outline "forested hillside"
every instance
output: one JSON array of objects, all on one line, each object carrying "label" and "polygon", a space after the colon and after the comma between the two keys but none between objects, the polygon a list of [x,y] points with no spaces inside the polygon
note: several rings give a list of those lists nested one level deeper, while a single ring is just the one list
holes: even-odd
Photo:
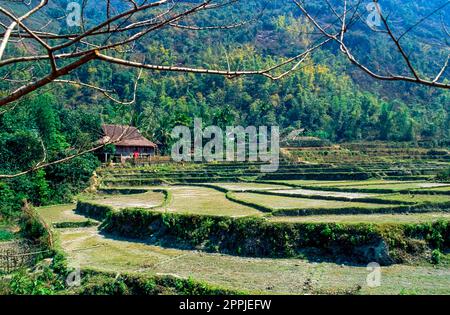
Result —
[{"label": "forested hillside", "polygon": [[[49,161],[66,156],[82,148],[88,148],[98,138],[101,122],[135,125],[149,138],[160,143],[163,151],[169,147],[172,127],[180,124],[191,126],[194,117],[203,117],[204,124],[231,125],[278,125],[282,128],[304,128],[306,134],[328,139],[334,142],[361,140],[415,141],[421,139],[432,139],[442,144],[450,140],[450,94],[448,90],[425,87],[409,83],[383,82],[374,80],[349,63],[333,43],[315,52],[294,72],[278,82],[258,76],[248,76],[230,79],[219,76],[144,71],[138,80],[135,103],[125,104],[133,98],[135,80],[138,76],[138,70],[93,61],[74,72],[80,81],[98,86],[113,92],[114,97],[126,103],[118,104],[98,91],[81,86],[53,83],[8,106],[7,111],[0,113],[0,174],[17,173],[34,165],[45,158]],[[228,29],[189,31],[174,28],[164,29],[147,37],[134,46],[132,51],[116,52],[122,55],[135,54],[135,59],[166,65],[185,65],[215,68],[251,69],[268,67],[287,57],[291,57],[314,42],[313,30],[290,0],[273,1],[248,1],[218,11],[202,13],[195,18],[196,25],[220,25],[249,21],[241,26]],[[91,153],[63,163],[10,180],[0,182],[0,207],[4,214],[18,208],[22,198],[37,204],[67,201],[72,193],[85,186],[91,173],[99,163]],[[448,45],[432,46],[446,35],[440,33],[442,22],[449,24],[449,7],[439,14],[430,16],[427,26],[418,25],[403,39],[421,70],[437,69],[448,52]],[[355,30],[347,40],[355,43],[356,54],[374,67],[401,72],[404,66],[395,51],[380,34],[372,35],[365,24],[361,22],[354,25]],[[396,10],[391,17],[401,29],[407,29],[446,1],[408,1],[390,0],[381,2],[385,11]],[[309,4],[321,19],[330,18],[325,15],[326,1],[315,0]],[[56,17],[61,16],[68,1],[61,1],[59,5],[50,5],[47,14]],[[14,83],[4,79],[0,83],[0,94],[5,95]],[[95,20],[103,8],[91,6],[86,14]],[[48,64],[37,62],[34,68],[34,75],[49,68]],[[19,54],[22,46],[8,47],[7,54]],[[0,77],[5,77],[10,69],[1,68]],[[24,79],[32,74],[23,69]],[[63,22],[52,27],[64,27]]]}]

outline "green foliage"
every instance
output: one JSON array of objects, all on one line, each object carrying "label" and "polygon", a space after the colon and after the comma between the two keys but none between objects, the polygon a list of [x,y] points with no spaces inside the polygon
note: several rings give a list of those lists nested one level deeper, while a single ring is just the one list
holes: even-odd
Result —
[{"label": "green foliage", "polygon": [[203,282],[198,281],[192,278],[184,279],[171,276],[150,276],[126,274],[122,274],[118,276],[108,273],[89,270],[83,271],[82,286],[77,292],[84,295],[153,295],[172,294],[185,295],[219,295],[242,294],[243,292],[224,289],[219,287],[213,286]]},{"label": "green foliage", "polygon": [[64,289],[64,283],[51,269],[47,267],[41,272],[30,274],[24,270],[14,273],[9,284],[10,289],[10,293],[16,295],[53,295],[58,291]]},{"label": "green foliage", "polygon": [[0,227],[0,241],[8,241],[14,239],[15,237],[14,233],[8,230],[5,230]]},{"label": "green foliage", "polygon": [[89,279],[88,283],[84,285],[81,294],[86,295],[125,295],[129,294],[129,290],[127,286],[124,281],[120,278],[116,279],[112,279],[108,277],[105,277],[101,275],[97,275],[99,276],[94,276]]},{"label": "green foliage", "polygon": [[[98,137],[96,131],[100,127],[96,115],[87,115],[88,111],[84,109],[72,109],[71,111],[58,105],[57,97],[48,93],[37,96],[31,96],[20,101],[16,110],[7,112],[0,116],[0,169],[0,173],[15,174],[33,167],[45,157],[47,162],[61,159],[87,146],[92,146],[92,141]],[[36,206],[67,202],[71,200],[72,195],[85,188],[93,171],[98,167],[99,163],[94,154],[86,154],[62,164],[58,164],[32,172],[28,174],[0,182],[0,210],[3,215],[13,216],[20,208],[23,200],[27,200]],[[70,149],[67,139],[71,141],[72,145]],[[86,126],[91,128],[86,130]]]},{"label": "green foliage", "polygon": [[86,216],[92,218],[99,220],[104,220],[110,215],[114,212],[113,208],[108,206],[98,205],[86,202],[78,201],[76,211],[77,212]]},{"label": "green foliage", "polygon": [[449,168],[443,171],[436,176],[436,179],[439,181],[449,182],[450,180],[450,166]]},{"label": "green foliage", "polygon": [[431,256],[431,260],[433,264],[439,264],[441,262],[442,258],[442,253],[438,250],[440,249],[436,249],[432,251]]},{"label": "green foliage", "polygon": [[405,235],[408,237],[419,237],[424,239],[431,244],[434,248],[441,249],[445,248],[450,246],[450,222],[443,220],[439,220],[431,223],[426,223],[406,226],[405,231]]},{"label": "green foliage", "polygon": [[63,276],[65,276],[68,272],[67,258],[65,253],[60,250],[55,250],[55,254],[54,254],[51,266],[50,266],[53,271],[57,274]]},{"label": "green foliage", "polygon": [[98,224],[90,220],[86,220],[88,221],[74,222],[58,222],[53,224],[53,227],[56,228],[60,229],[63,228],[79,228],[95,226]]},{"label": "green foliage", "polygon": [[40,245],[44,248],[51,249],[51,241],[52,237],[51,232],[44,224],[38,213],[33,209],[25,209],[21,217],[20,222],[20,232],[23,237],[34,242],[35,243]]},{"label": "green foliage", "polygon": [[20,210],[21,206],[21,196],[15,193],[13,189],[11,189],[9,185],[4,182],[0,182],[0,216],[11,217],[15,213]]}]

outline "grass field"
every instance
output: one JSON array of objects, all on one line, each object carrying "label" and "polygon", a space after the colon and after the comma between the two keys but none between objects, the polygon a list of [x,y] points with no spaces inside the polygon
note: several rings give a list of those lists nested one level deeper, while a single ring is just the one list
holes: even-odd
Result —
[{"label": "grass field", "polygon": [[344,192],[322,191],[318,190],[298,189],[279,189],[277,190],[270,190],[270,192],[274,192],[278,193],[296,195],[321,196],[343,197],[351,199],[366,198],[371,198],[379,196],[379,194],[375,193],[362,193]]},{"label": "grass field", "polygon": [[281,184],[291,184],[295,185],[314,186],[318,186],[333,187],[340,186],[371,185],[395,184],[401,184],[405,183],[404,181],[388,180],[380,180],[374,179],[376,180],[357,180],[353,181],[345,180],[340,180],[332,181],[326,180],[322,181],[312,180],[273,180],[273,182],[278,182]]},{"label": "grass field", "polygon": [[[262,213],[254,208],[242,205],[232,202],[226,198],[224,193],[216,190],[212,188],[196,186],[188,186],[181,185],[177,186],[143,186],[142,189],[155,190],[159,190],[164,189],[170,192],[171,197],[168,204],[161,208],[163,194],[158,193],[158,203],[156,203],[154,193],[150,193],[131,195],[105,195],[95,198],[85,198],[98,204],[107,205],[116,205],[115,208],[120,208],[130,207],[147,208],[152,208],[156,211],[172,212],[226,216],[236,216],[261,215]],[[153,207],[142,207],[137,204],[148,205],[147,200],[153,196]],[[126,189],[130,187],[123,187]]]},{"label": "grass field", "polygon": [[110,206],[116,209],[127,208],[143,208],[147,209],[154,208],[159,206],[163,203],[164,199],[164,195],[160,192],[148,191],[148,192],[136,194],[119,194],[111,195],[103,194],[88,198],[89,199],[95,201],[95,203],[103,205]]},{"label": "grass field", "polygon": [[445,184],[436,183],[422,182],[411,182],[407,183],[394,183],[388,184],[384,183],[376,184],[365,185],[367,184],[349,185],[338,185],[337,187],[353,188],[376,189],[387,189],[398,190],[417,189],[421,188],[423,189],[427,188],[440,187],[438,186],[432,186],[435,185],[440,185],[447,188],[448,186]]},{"label": "grass field", "polygon": [[49,223],[72,222],[81,222],[86,221],[85,217],[77,214],[74,212],[76,204],[66,204],[64,205],[60,205],[44,207],[40,207],[39,210],[40,215]]},{"label": "grass field", "polygon": [[347,223],[351,224],[362,223],[373,223],[380,224],[387,223],[392,224],[403,223],[407,224],[412,223],[416,223],[433,222],[444,219],[446,220],[450,220],[450,214],[446,213],[417,213],[412,214],[382,214],[360,215],[323,215],[301,216],[277,216],[269,217],[269,220],[275,222],[304,222],[327,223]]},{"label": "grass field", "polygon": [[211,184],[233,191],[257,190],[272,190],[285,189],[286,187],[287,186],[271,184],[257,183],[249,183],[241,182],[239,183],[211,183]]},{"label": "grass field", "polygon": [[302,180],[276,180],[272,182],[277,182],[287,184],[307,186],[318,187],[327,187],[350,188],[379,189],[403,190],[412,189],[429,189],[446,191],[450,190],[450,184],[446,183],[436,183],[425,181],[402,181],[380,180],[349,181],[324,181]]},{"label": "grass field", "polygon": [[172,194],[172,200],[164,211],[169,211],[185,213],[217,215],[234,216],[261,215],[261,212],[253,208],[232,202],[225,198],[225,194],[211,188],[191,186],[175,186],[168,189]]},{"label": "grass field", "polygon": [[390,205],[369,203],[356,202],[334,201],[315,199],[310,199],[302,198],[267,195],[252,193],[236,193],[237,198],[244,201],[263,205],[275,209],[316,209],[323,208],[327,209],[336,208],[348,208],[352,207],[371,208],[379,208],[390,207]]},{"label": "grass field", "polygon": [[432,195],[414,194],[414,192],[409,193],[411,194],[392,194],[378,195],[377,198],[388,200],[404,201],[409,202],[418,202],[416,203],[428,202],[432,203],[434,202],[439,203],[450,202],[450,195]]}]

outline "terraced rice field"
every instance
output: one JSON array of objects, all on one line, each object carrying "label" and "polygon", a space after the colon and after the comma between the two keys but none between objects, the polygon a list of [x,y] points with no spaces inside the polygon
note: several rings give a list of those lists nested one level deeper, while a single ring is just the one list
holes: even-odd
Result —
[{"label": "terraced rice field", "polygon": [[[404,181],[392,180],[354,180],[356,181],[342,180],[333,181],[325,180],[321,181],[313,180],[273,180],[273,181],[281,184],[309,186],[318,187],[322,186],[327,187],[353,186],[364,185],[362,186],[376,185],[380,185],[389,184],[387,185],[396,184],[404,184]],[[413,183],[417,183],[414,180]]]},{"label": "terraced rice field", "polygon": [[285,189],[286,187],[287,186],[273,184],[255,183],[250,183],[240,182],[238,183],[209,183],[212,185],[218,186],[224,188],[228,190],[235,191],[256,190],[272,190]]},{"label": "terraced rice field", "polygon": [[110,206],[116,209],[129,208],[141,208],[148,209],[157,207],[162,204],[164,199],[164,195],[160,192],[148,191],[148,192],[137,194],[123,194],[111,195],[103,194],[88,198],[98,204]]},{"label": "terraced rice field", "polygon": [[226,199],[224,193],[218,191],[211,188],[187,186],[174,186],[167,189],[172,193],[172,200],[163,211],[198,214],[229,216],[239,216],[260,215],[261,212],[253,208],[235,203]]},{"label": "terraced rice field", "polygon": [[82,222],[87,220],[86,217],[75,213],[74,208],[75,210],[75,204],[66,204],[62,205],[44,207],[40,207],[39,212],[43,218],[44,217],[47,222],[53,224],[53,223],[70,222]]},{"label": "terraced rice field", "polygon": [[442,203],[449,202],[450,200],[450,196],[448,195],[444,195],[432,194],[428,195],[422,194],[414,194],[414,190],[409,194],[390,194],[378,195],[379,198],[385,200],[393,200],[403,202],[412,202],[421,203],[425,202],[432,203]]},{"label": "terraced rice field", "polygon": [[[242,290],[256,294],[302,294],[311,292],[305,290],[306,284],[317,292],[327,293],[340,292],[361,286],[360,294],[450,294],[450,269],[445,266],[436,267],[429,265],[394,265],[382,268],[382,286],[373,288],[369,287],[365,283],[368,272],[365,266],[346,265],[329,262],[313,262],[303,259],[285,259],[255,258],[206,253],[201,251],[167,248],[133,240],[110,237],[99,232],[98,227],[71,229],[59,229],[58,233],[61,244],[69,257],[71,267],[92,268],[104,271],[119,272],[132,272],[142,274],[169,274],[187,278],[190,277],[228,288]],[[66,205],[39,209],[46,222],[52,223],[67,219],[67,210],[75,205]],[[87,220],[86,216],[75,216],[81,220]],[[335,216],[331,218],[339,221],[339,216]],[[347,215],[341,218],[347,221]]]},{"label": "terraced rice field", "polygon": [[442,185],[442,187],[446,187],[450,189],[450,186],[449,186],[445,184],[434,183],[422,182],[410,182],[406,183],[402,182],[404,183],[384,183],[367,185],[367,184],[350,185],[348,184],[334,186],[336,187],[354,188],[375,189],[386,189],[399,190],[412,189],[427,188],[440,187],[438,186],[432,186],[433,184],[436,185]]},{"label": "terraced rice field", "polygon": [[450,184],[446,183],[436,183],[424,181],[403,181],[381,180],[348,181],[324,181],[302,180],[276,180],[272,182],[278,182],[282,184],[296,185],[316,187],[334,187],[346,189],[349,188],[378,189],[403,190],[408,189],[429,189],[446,191],[450,190]]},{"label": "terraced rice field", "polygon": [[359,223],[390,224],[402,224],[431,222],[435,222],[443,219],[450,220],[450,213],[416,213],[414,214],[389,214],[353,215],[322,215],[300,216],[274,216],[269,218],[270,221],[277,222],[304,222],[327,223],[340,223],[355,224]]},{"label": "terraced rice field", "polygon": [[[209,164],[184,167],[164,166],[109,169],[99,169],[102,188],[112,188],[109,192],[96,195],[80,195],[83,202],[112,207],[117,212],[127,208],[139,208],[146,213],[196,215],[195,223],[205,216],[229,217],[231,221],[257,217],[267,224],[338,224],[346,226],[364,225],[369,226],[396,227],[408,224],[429,224],[439,221],[450,221],[450,185],[430,180],[433,172],[448,166],[441,161],[414,165],[417,180],[408,179],[409,170],[383,162],[354,167],[343,165],[336,167],[319,164],[293,164],[282,162],[278,173],[260,175],[258,164]],[[200,246],[189,248],[174,239],[169,243],[159,242],[152,237],[135,239],[123,238],[106,233],[99,226],[57,229],[62,248],[68,253],[70,265],[116,272],[131,272],[147,274],[174,274],[181,277],[190,277],[227,288],[242,290],[251,293],[287,294],[336,293],[353,290],[360,285],[359,294],[450,294],[450,253],[442,252],[443,263],[437,266],[423,260],[382,267],[382,286],[369,288],[365,283],[368,272],[365,265],[323,259],[319,256],[298,254],[288,258],[263,257],[259,258],[213,253]],[[74,211],[76,204],[39,208],[40,213],[48,223],[83,222],[90,218]],[[408,208],[388,214],[382,213],[385,209],[423,205],[438,205],[419,213],[409,213]],[[196,238],[214,228],[208,226],[191,235]],[[350,209],[356,208],[372,214],[349,214]],[[266,239],[256,240],[255,243],[271,242],[269,235]],[[382,178],[365,180],[378,173]],[[423,244],[424,240],[417,239],[414,244]],[[135,194],[130,189],[139,189]],[[317,176],[322,180],[310,179]]]},{"label": "terraced rice field", "polygon": [[373,197],[379,196],[379,194],[373,193],[360,193],[344,192],[322,191],[318,190],[298,189],[276,189],[267,191],[271,192],[291,195],[295,196],[296,195],[319,196],[342,197],[352,199],[364,198]]},{"label": "terraced rice field", "polygon": [[327,200],[298,198],[269,195],[264,195],[253,193],[237,193],[236,195],[239,199],[244,201],[267,206],[274,209],[313,209],[348,208],[352,207],[373,208],[379,208],[390,207],[390,205],[358,202],[331,201]]}]

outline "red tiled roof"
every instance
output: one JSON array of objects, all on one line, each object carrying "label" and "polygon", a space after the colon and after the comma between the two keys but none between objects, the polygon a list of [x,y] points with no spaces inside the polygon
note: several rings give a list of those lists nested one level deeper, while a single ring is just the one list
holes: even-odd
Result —
[{"label": "red tiled roof", "polygon": [[[101,143],[112,142],[116,142],[113,144],[117,146],[121,146],[152,147],[156,149],[157,145],[149,140],[142,136],[138,129],[134,127],[122,125],[103,125],[102,128],[104,136],[100,141]],[[120,140],[117,142],[115,141]]]}]

